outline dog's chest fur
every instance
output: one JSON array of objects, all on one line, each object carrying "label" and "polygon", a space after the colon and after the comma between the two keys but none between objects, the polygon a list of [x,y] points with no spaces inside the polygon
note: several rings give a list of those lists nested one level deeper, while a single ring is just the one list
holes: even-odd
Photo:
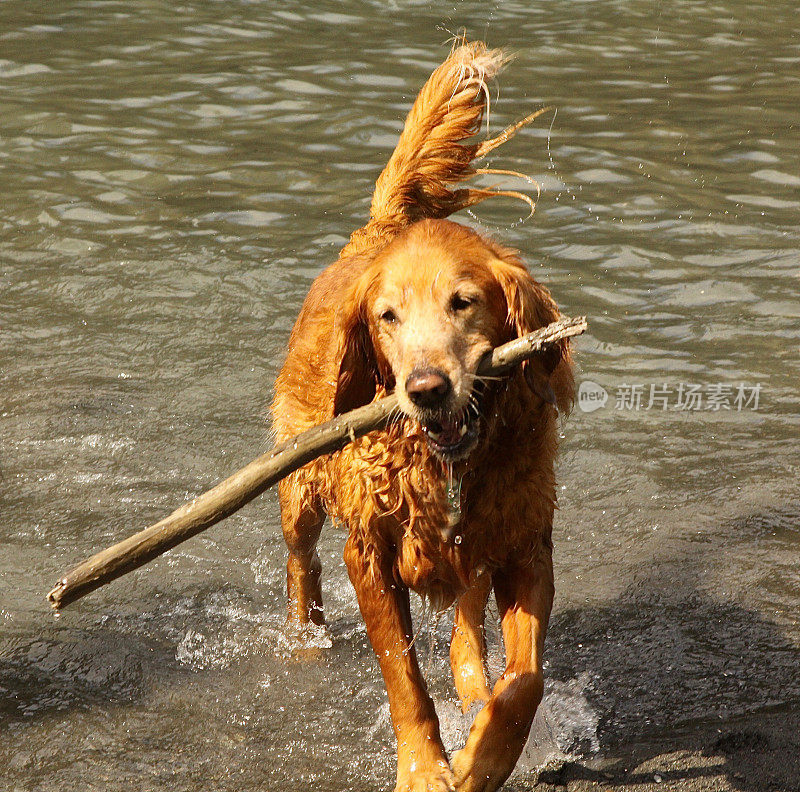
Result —
[{"label": "dog's chest fur", "polygon": [[524,385],[521,390],[512,386],[501,401],[512,400],[516,406],[501,405],[513,420],[501,425],[491,420],[483,442],[466,464],[454,465],[453,478],[461,483],[460,514],[456,514],[447,496],[448,468],[431,452],[420,435],[404,422],[387,431],[372,433],[326,459],[313,475],[329,514],[345,525],[350,534],[357,534],[364,547],[392,555],[395,581],[429,598],[434,606],[446,607],[480,575],[508,562],[510,557],[521,560],[538,552],[541,541],[548,542],[555,496],[552,463],[556,442],[555,412],[547,405],[543,411]]}]

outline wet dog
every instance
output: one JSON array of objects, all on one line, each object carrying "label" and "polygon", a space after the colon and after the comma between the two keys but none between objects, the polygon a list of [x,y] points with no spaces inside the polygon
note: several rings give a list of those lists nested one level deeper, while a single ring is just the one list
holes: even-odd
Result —
[{"label": "wet dog", "polygon": [[[276,384],[273,417],[278,442],[392,391],[398,395],[399,411],[390,425],[306,466],[280,483],[282,529],[288,546],[289,619],[296,624],[323,623],[320,563],[315,548],[326,513],[347,528],[346,564],[386,686],[398,750],[396,792],[457,789],[472,792],[497,790],[515,767],[543,691],[542,650],[553,597],[551,529],[555,500],[554,465],[557,443],[557,412],[571,407],[573,382],[567,343],[499,380],[481,379],[476,373],[480,360],[491,348],[560,318],[549,292],[531,277],[515,252],[445,218],[453,212],[501,192],[453,185],[475,172],[471,162],[507,140],[520,125],[485,143],[469,143],[480,126],[487,94],[486,82],[503,65],[503,54],[480,43],[460,44],[419,92],[395,151],[376,184],[369,223],[354,233],[338,259],[314,281],[291,335],[287,357]],[[456,603],[450,655],[455,686],[464,708],[483,701],[464,747],[448,761],[440,736],[437,716],[416,660],[409,602],[411,589],[430,599],[438,610]],[[506,669],[490,690],[485,671],[484,609],[492,589],[498,605],[506,654]]]}]

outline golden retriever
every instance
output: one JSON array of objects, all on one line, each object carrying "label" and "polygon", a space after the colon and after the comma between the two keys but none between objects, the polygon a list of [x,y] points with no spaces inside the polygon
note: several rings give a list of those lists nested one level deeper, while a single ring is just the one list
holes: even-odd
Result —
[{"label": "golden retriever", "polygon": [[[450,186],[475,172],[470,163],[509,138],[524,121],[490,141],[469,143],[480,127],[487,95],[486,82],[505,62],[501,52],[462,42],[429,78],[411,110],[396,149],[376,185],[369,224],[355,232],[337,260],[314,281],[291,335],[287,357],[277,381],[273,407],[274,427],[279,441],[395,390],[401,408],[390,425],[300,469],[280,484],[281,523],[288,548],[289,620],[296,625],[323,624],[320,563],[315,548],[326,513],[348,529],[344,558],[385,683],[398,749],[396,792],[453,790],[489,792],[502,786],[519,758],[543,690],[542,651],[553,595],[551,527],[556,498],[553,467],[557,444],[557,412],[569,410],[574,390],[567,343],[499,380],[476,377],[477,364],[489,349],[560,318],[559,310],[547,290],[530,276],[516,253],[444,217],[501,191]],[[437,716],[416,659],[409,603],[410,589],[430,599],[439,610],[456,603],[450,655],[455,686],[465,710],[475,701],[483,702],[464,747],[448,761],[440,736]],[[485,671],[484,609],[491,589],[498,604],[506,655],[506,670],[490,690]]]}]

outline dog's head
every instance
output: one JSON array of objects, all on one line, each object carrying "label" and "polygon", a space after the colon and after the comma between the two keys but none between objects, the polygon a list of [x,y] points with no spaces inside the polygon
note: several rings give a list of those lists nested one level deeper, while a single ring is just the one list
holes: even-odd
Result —
[{"label": "dog's head", "polygon": [[[481,358],[494,347],[557,319],[558,311],[548,292],[534,281],[512,252],[486,241],[469,229],[446,220],[425,220],[411,226],[381,250],[355,284],[337,322],[341,357],[335,404],[337,414],[371,401],[378,385],[396,392],[401,410],[419,423],[432,450],[449,461],[466,457],[475,447],[479,438],[482,400],[488,384],[476,375]],[[558,349],[552,356],[529,363],[525,379],[544,400],[556,402],[548,379],[561,358]]]}]

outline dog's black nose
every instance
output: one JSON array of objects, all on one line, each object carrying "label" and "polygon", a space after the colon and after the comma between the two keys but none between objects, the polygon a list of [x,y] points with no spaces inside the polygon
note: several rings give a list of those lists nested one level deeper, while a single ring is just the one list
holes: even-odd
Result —
[{"label": "dog's black nose", "polygon": [[410,400],[418,407],[429,408],[441,406],[443,402],[452,390],[452,385],[446,374],[439,369],[428,368],[413,370],[405,384],[406,391]]}]

